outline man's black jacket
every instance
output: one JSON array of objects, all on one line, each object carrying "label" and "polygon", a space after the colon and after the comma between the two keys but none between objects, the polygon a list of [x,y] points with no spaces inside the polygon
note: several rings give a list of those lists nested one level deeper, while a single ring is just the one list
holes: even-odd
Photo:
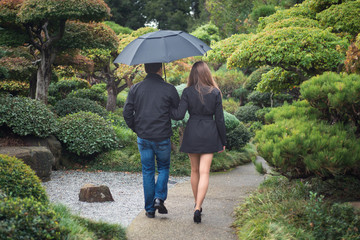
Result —
[{"label": "man's black jacket", "polygon": [[123,116],[128,126],[141,138],[155,141],[159,141],[167,138],[172,135],[170,112],[171,108],[177,108],[179,103],[179,96],[174,86],[165,82],[158,74],[149,73],[142,82],[138,83],[131,87],[123,110]]}]

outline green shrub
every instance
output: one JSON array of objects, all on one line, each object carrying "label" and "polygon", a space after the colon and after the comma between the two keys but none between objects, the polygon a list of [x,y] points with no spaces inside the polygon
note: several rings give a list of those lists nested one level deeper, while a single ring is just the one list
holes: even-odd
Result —
[{"label": "green shrub", "polygon": [[257,110],[255,113],[256,118],[263,124],[265,124],[265,115],[270,112],[272,108],[264,108]]},{"label": "green shrub", "polygon": [[70,93],[74,90],[85,89],[90,88],[90,87],[89,83],[85,80],[81,79],[74,78],[76,79],[64,79],[59,81],[55,83],[51,83],[49,87],[49,96],[53,97],[57,100],[65,99],[69,93]]},{"label": "green shrub", "polygon": [[226,134],[227,140],[227,144],[226,148],[230,150],[234,150],[232,149],[238,150],[242,149],[250,140],[251,139],[251,135],[248,129],[242,123],[238,123],[240,124],[234,129]]},{"label": "green shrub", "polygon": [[22,97],[0,96],[0,125],[3,124],[7,125],[14,133],[22,136],[31,135],[42,137],[46,137],[52,134],[57,131],[57,123],[54,115],[47,107],[44,103],[31,99]]},{"label": "green shrub", "polygon": [[120,147],[123,146],[133,145],[135,144],[136,146],[137,136],[130,128],[126,127],[119,127],[115,126],[113,127],[119,143]]},{"label": "green shrub", "polygon": [[272,94],[268,92],[263,93],[258,91],[252,91],[248,96],[248,101],[251,102],[255,105],[261,107],[270,107],[272,103],[271,103],[273,98]]},{"label": "green shrub", "polygon": [[131,34],[133,30],[127,27],[122,27],[124,26],[119,25],[112,21],[105,21],[104,23],[112,29],[117,35],[120,34]]},{"label": "green shrub", "polygon": [[274,5],[261,5],[257,7],[255,7],[253,8],[251,13],[250,15],[250,19],[254,21],[259,21],[257,20],[261,17],[266,17],[270,15],[271,15],[276,12],[275,7]]},{"label": "green shrub", "polygon": [[90,155],[96,153],[98,153],[114,148],[118,146],[118,141],[112,126],[101,117],[96,114],[88,112],[79,112],[77,113],[71,114],[59,119],[60,129],[57,134],[58,139],[65,145],[67,150],[78,155]]},{"label": "green shrub", "polygon": [[360,109],[360,75],[354,74],[349,75],[343,74],[342,75],[331,72],[327,72],[322,75],[314,77],[302,84],[300,92],[305,99],[307,99],[310,105],[321,111],[324,117],[330,121],[335,122],[343,122],[345,123],[350,122],[356,126],[359,132],[360,128],[360,117],[357,110]]},{"label": "green shrub", "polygon": [[[337,123],[330,125],[326,121],[316,120],[316,112],[311,114],[310,107],[306,107],[304,103],[299,103],[304,106],[297,107],[295,106],[290,107],[286,105],[275,109],[265,116],[266,120],[271,119],[274,123],[263,126],[261,130],[257,131],[255,139],[258,144],[258,150],[261,156],[280,173],[290,178],[301,178],[315,175],[323,177],[329,177],[344,174],[350,174],[353,172],[358,172],[360,167],[360,144],[360,140],[356,138],[355,132],[353,127]],[[309,118],[305,113],[310,112]]]},{"label": "green shrub", "polygon": [[222,103],[223,105],[224,110],[228,112],[229,113],[234,114],[237,109],[239,106],[239,102],[236,101],[232,98],[227,98],[229,99],[224,99]]},{"label": "green shrub", "polygon": [[264,74],[270,71],[273,68],[266,66],[259,68],[253,72],[251,74],[248,78],[248,79],[245,84],[245,88],[250,91],[254,91],[256,89],[257,85],[261,80],[262,74]]},{"label": "green shrub", "polygon": [[54,110],[57,115],[61,117],[65,116],[69,114],[76,113],[82,111],[90,112],[95,113],[102,117],[106,118],[108,114],[105,108],[101,106],[96,102],[89,99],[70,97],[72,98],[67,98],[57,102],[55,105],[53,110]]},{"label": "green shrub", "polygon": [[196,28],[191,34],[203,41],[205,43],[209,45],[213,41],[215,42],[220,40],[219,34],[219,30],[217,26],[211,23],[209,23]]},{"label": "green shrub", "polygon": [[105,92],[100,88],[91,88],[89,89],[83,89],[73,90],[70,94],[69,92],[68,97],[73,97],[89,99],[95,101],[102,106],[106,106],[107,99],[106,92]]},{"label": "green shrub", "polygon": [[249,128],[249,129],[251,136],[251,137],[255,137],[256,133],[256,131],[261,129],[263,125],[263,123],[259,121],[254,121],[256,122],[252,122]]},{"label": "green shrub", "polygon": [[0,200],[0,233],[1,239],[45,239],[43,240],[52,239],[64,239],[67,233],[65,229],[60,227],[58,223],[59,220],[54,211],[49,206],[38,201],[34,196],[30,198],[5,198]]},{"label": "green shrub", "polygon": [[237,127],[240,123],[240,122],[233,114],[229,113],[224,110],[224,118],[226,130],[227,132],[231,131]]},{"label": "green shrub", "polygon": [[260,108],[260,107],[251,104],[247,104],[247,105],[239,107],[237,111],[235,112],[235,116],[241,121],[245,123],[251,122],[252,121],[256,121],[258,120],[255,114]]},{"label": "green shrub", "polygon": [[216,82],[218,85],[221,91],[224,96],[228,97],[232,96],[233,91],[236,89],[240,88],[246,80],[247,79],[245,75],[244,75],[242,71],[234,70],[223,70],[221,69],[213,73],[213,77]]},{"label": "green shrub", "polygon": [[48,203],[48,198],[44,189],[39,179],[31,168],[20,160],[14,157],[10,157],[5,155],[0,155],[0,191],[4,193],[7,197],[18,197],[22,198],[29,197],[33,197],[39,201],[43,203]]}]

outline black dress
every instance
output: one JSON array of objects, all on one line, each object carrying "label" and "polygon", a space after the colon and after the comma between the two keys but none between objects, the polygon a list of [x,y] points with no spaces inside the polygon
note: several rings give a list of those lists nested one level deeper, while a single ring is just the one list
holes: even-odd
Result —
[{"label": "black dress", "polygon": [[182,143],[180,149],[181,152],[190,153],[212,153],[221,151],[226,144],[226,134],[221,94],[219,90],[215,88],[210,92],[206,89],[203,89],[203,102],[201,101],[199,92],[192,86],[184,88],[178,108],[171,111],[171,117],[176,120],[180,120],[184,118],[187,109],[190,115],[190,116],[185,129]]}]

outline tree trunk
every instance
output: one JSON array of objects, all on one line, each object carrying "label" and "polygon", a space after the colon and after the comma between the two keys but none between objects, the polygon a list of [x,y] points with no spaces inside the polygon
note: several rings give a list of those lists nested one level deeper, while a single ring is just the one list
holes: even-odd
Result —
[{"label": "tree trunk", "polygon": [[34,75],[33,73],[30,79],[30,85],[29,96],[31,99],[35,99],[36,95],[36,90],[37,80],[37,76],[34,72]]},{"label": "tree trunk", "polygon": [[114,112],[116,108],[117,90],[117,86],[116,88],[115,83],[114,81],[110,81],[107,85],[108,98],[107,101],[106,110],[109,111]]},{"label": "tree trunk", "polygon": [[55,57],[52,53],[51,49],[43,49],[41,53],[41,61],[39,67],[38,66],[37,76],[36,99],[41,101],[47,104],[48,100],[48,91],[49,85],[51,80],[52,62]]}]

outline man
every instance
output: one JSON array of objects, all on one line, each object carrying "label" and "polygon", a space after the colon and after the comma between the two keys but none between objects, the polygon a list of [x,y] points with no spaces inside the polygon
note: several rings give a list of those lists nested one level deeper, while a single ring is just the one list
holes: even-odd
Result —
[{"label": "man", "polygon": [[[127,124],[138,136],[137,141],[141,159],[142,166],[143,182],[146,216],[150,218],[154,218],[156,208],[160,214],[167,214],[168,212],[164,204],[167,197],[167,187],[169,175],[171,146],[170,142],[170,138],[172,134],[170,114],[170,109],[178,107],[179,101],[179,96],[174,86],[165,82],[162,77],[162,63],[150,63],[145,65],[145,70],[147,75],[143,81],[131,87],[123,110],[123,115]],[[155,181],[155,156],[157,161],[158,177],[156,183]]]}]

